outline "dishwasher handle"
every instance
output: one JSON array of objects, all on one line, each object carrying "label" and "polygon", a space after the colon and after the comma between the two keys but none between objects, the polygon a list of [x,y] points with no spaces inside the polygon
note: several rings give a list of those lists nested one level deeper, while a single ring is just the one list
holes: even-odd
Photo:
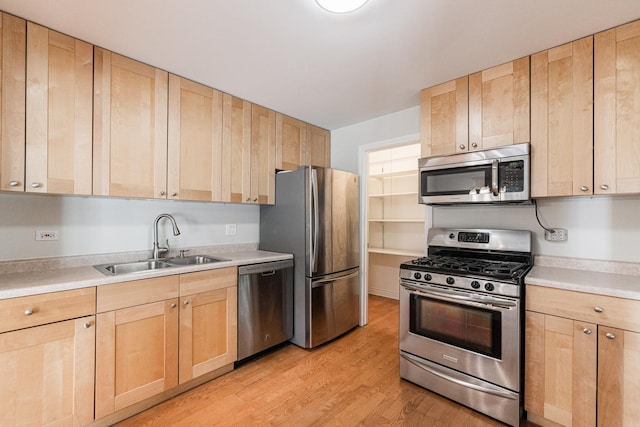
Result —
[{"label": "dishwasher handle", "polygon": [[238,267],[238,275],[261,274],[266,276],[271,274],[268,273],[275,274],[275,271],[293,267],[294,264],[292,259],[288,259],[286,260],[278,261],[255,264],[251,264]]}]

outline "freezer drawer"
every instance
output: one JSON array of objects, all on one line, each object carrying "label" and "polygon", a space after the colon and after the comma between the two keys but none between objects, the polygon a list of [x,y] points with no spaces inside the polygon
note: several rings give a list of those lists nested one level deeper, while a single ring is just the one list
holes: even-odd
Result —
[{"label": "freezer drawer", "polygon": [[310,289],[310,337],[309,348],[314,347],[335,338],[357,326],[359,322],[359,296],[360,292],[359,269],[349,271],[345,275],[317,280],[307,279],[307,285]]},{"label": "freezer drawer", "polygon": [[244,359],[292,338],[293,334],[293,260],[286,260],[245,266],[238,268],[238,360]]}]

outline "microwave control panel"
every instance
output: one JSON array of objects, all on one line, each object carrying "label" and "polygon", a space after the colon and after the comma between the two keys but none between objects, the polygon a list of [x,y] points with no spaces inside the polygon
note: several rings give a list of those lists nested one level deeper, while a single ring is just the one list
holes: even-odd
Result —
[{"label": "microwave control panel", "polygon": [[499,165],[499,187],[501,192],[520,192],[524,190],[524,178],[525,174],[524,167],[524,161],[521,160],[517,161],[513,161],[501,163]]}]

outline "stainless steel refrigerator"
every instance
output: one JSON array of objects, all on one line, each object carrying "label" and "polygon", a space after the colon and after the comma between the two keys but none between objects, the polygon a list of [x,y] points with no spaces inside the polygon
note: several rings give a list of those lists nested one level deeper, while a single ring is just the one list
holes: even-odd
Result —
[{"label": "stainless steel refrigerator", "polygon": [[281,172],[276,175],[276,204],[272,206],[262,206],[260,213],[260,249],[294,254],[294,335],[291,341],[300,347],[311,348],[333,339],[358,325],[359,319],[360,282],[359,277],[359,183],[357,175],[339,170],[306,166],[302,166],[295,171]]}]

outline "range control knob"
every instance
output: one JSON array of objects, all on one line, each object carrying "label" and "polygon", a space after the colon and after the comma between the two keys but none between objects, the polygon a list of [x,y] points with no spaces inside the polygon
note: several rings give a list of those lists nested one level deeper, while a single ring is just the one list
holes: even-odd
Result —
[{"label": "range control knob", "polygon": [[475,280],[471,282],[471,287],[474,289],[479,289],[481,286],[479,282]]},{"label": "range control knob", "polygon": [[427,281],[431,281],[432,279],[432,278],[431,274],[425,274],[424,279]]},{"label": "range control knob", "polygon": [[452,285],[456,282],[455,281],[453,277],[447,277],[446,282],[447,284]]},{"label": "range control knob", "polygon": [[496,288],[495,287],[492,283],[488,282],[490,283],[486,283],[484,287],[486,291],[492,291]]},{"label": "range control knob", "polygon": [[413,276],[416,280],[419,280],[421,277],[421,273],[417,272],[415,272]]}]

